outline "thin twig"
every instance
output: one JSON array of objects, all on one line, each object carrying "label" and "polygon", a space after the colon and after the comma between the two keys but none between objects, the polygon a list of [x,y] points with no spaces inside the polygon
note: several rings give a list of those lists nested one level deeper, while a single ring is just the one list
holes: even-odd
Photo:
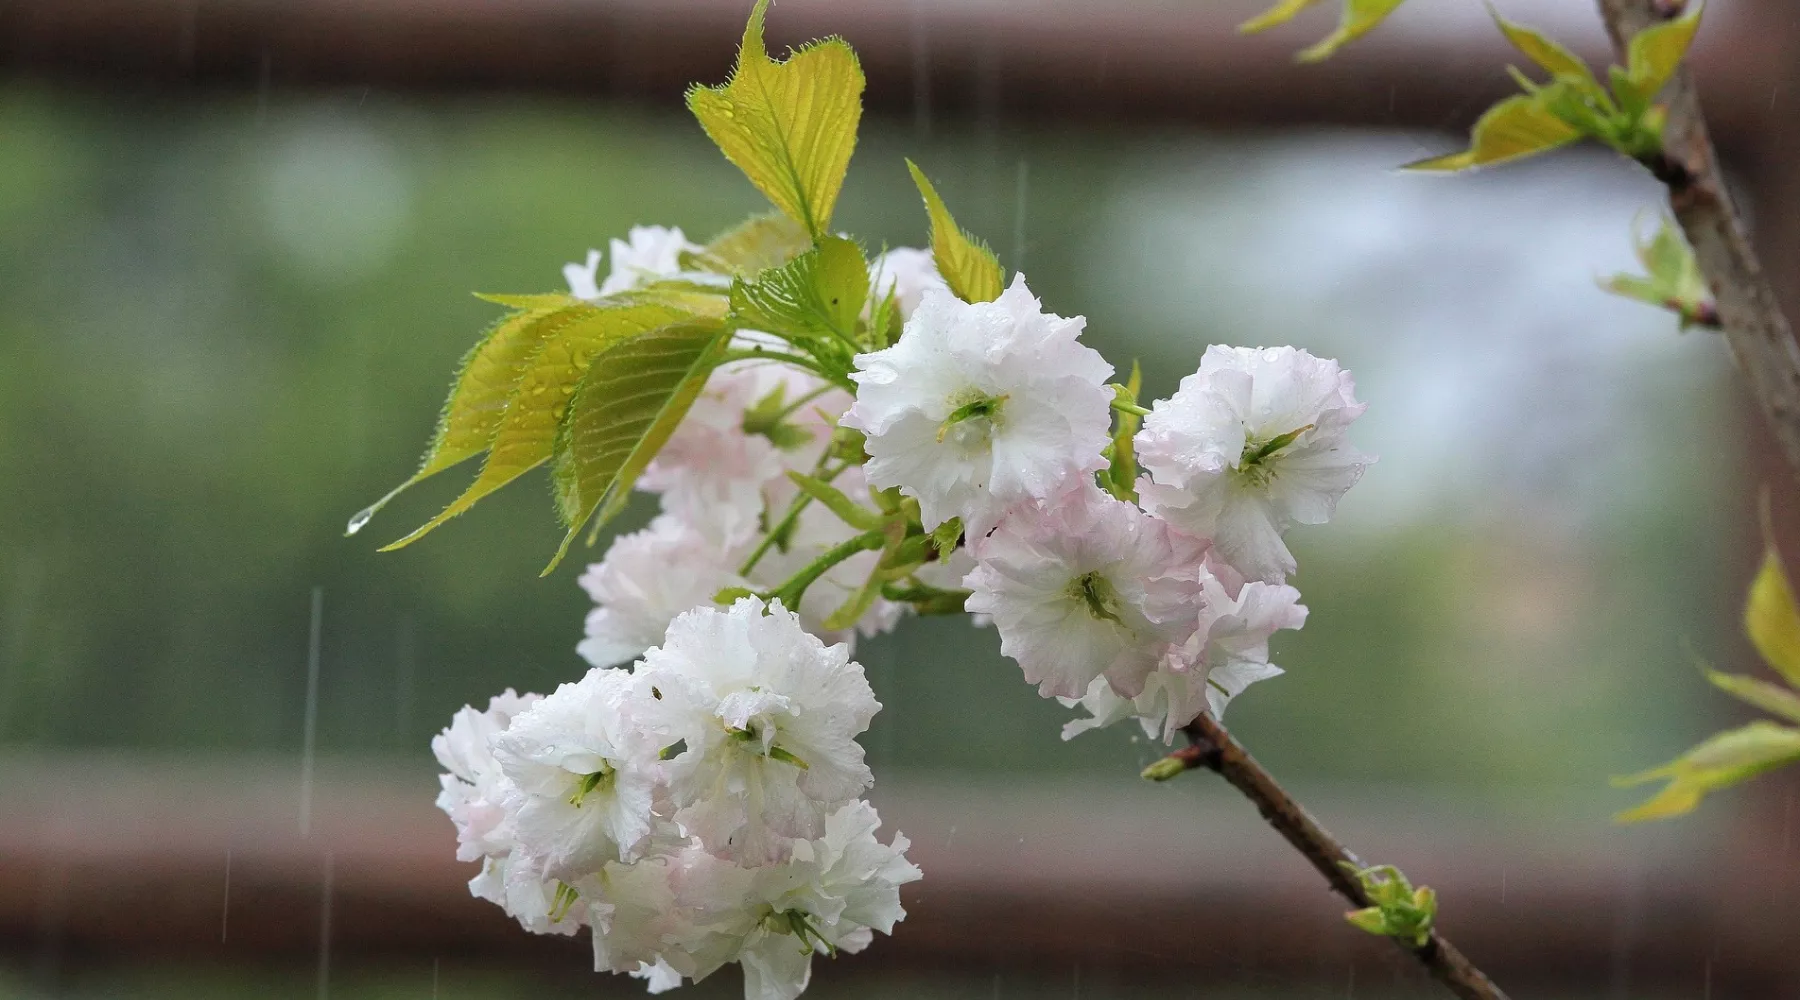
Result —
[{"label": "thin twig", "polygon": [[[1204,713],[1184,729],[1191,745],[1170,755],[1188,768],[1205,768],[1217,773],[1254,803],[1264,819],[1318,870],[1335,890],[1359,910],[1375,905],[1360,882],[1344,865],[1361,870],[1368,866],[1320,825],[1217,721]],[[1506,995],[1434,927],[1426,944],[1416,947],[1395,937],[1391,941],[1416,958],[1432,976],[1464,1000],[1507,1000]]]},{"label": "thin twig", "polygon": [[[1726,187],[1708,131],[1690,69],[1683,64],[1664,92],[1668,110],[1662,153],[1641,161],[1668,189],[1672,211],[1683,230],[1716,301],[1717,319],[1740,369],[1744,373],[1791,467],[1800,472],[1800,347],[1760,264]],[[1684,3],[1667,0],[1599,0],[1599,8],[1622,62],[1630,38],[1655,23],[1681,14]]]}]

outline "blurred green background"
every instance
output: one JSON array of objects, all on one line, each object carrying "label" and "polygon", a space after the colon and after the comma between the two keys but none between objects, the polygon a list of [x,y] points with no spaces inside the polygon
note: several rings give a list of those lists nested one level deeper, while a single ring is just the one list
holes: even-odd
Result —
[{"label": "blurred green background", "polygon": [[[541,99],[405,99],[359,90],[296,96],[138,97],[11,85],[0,99],[0,749],[301,750],[311,590],[324,588],[318,750],[385,755],[431,795],[429,739],[456,708],[507,687],[545,691],[586,669],[573,652],[587,607],[577,559],[539,580],[560,534],[540,475],[513,486],[408,550],[376,554],[461,488],[455,471],[406,495],[356,538],[342,537],[347,518],[411,472],[456,362],[496,310],[468,294],[556,289],[562,265],[638,223],[676,224],[701,240],[761,208],[756,194],[685,116]],[[966,227],[986,237],[1056,313],[1088,316],[1088,340],[1122,368],[1142,358],[1151,395],[1168,394],[1210,343],[1293,343],[1342,360],[1371,408],[1353,437],[1381,458],[1330,525],[1292,532],[1310,624],[1274,645],[1287,676],[1256,688],[1231,708],[1232,726],[1276,772],[1307,787],[1412,788],[1572,810],[1589,826],[1627,802],[1604,779],[1667,757],[1718,717],[1683,648],[1729,660],[1743,487],[1723,351],[1593,287],[1594,276],[1630,267],[1629,226],[1653,190],[1606,158],[1573,156],[1488,177],[1426,182],[1390,171],[1419,151],[1417,138],[1385,134],[1238,134],[941,126],[868,120],[835,223],[874,246],[922,243],[925,223],[901,156],[919,159]],[[1066,712],[1025,686],[991,632],[943,619],[913,622],[859,650],[884,709],[865,741],[882,780],[970,781],[1083,772],[1126,780],[1161,751],[1122,728],[1059,743]],[[271,996],[272,981],[149,970],[64,982],[65,995]],[[384,981],[346,973],[339,996],[388,996]],[[960,981],[916,987],[941,996],[999,995]],[[621,531],[649,516],[642,498]]]}]

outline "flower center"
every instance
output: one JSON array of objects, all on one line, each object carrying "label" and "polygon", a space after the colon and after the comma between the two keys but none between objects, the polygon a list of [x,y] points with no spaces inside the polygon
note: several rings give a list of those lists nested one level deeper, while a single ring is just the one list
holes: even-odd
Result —
[{"label": "flower center", "polygon": [[741,729],[726,728],[727,736],[748,752],[754,752],[759,756],[788,763],[802,770],[809,770],[809,765],[805,760],[785,749],[771,742],[765,752],[760,752],[761,734],[753,723]]},{"label": "flower center", "polygon": [[1236,470],[1237,475],[1251,486],[1265,486],[1274,476],[1274,470],[1267,462],[1298,439],[1304,433],[1315,428],[1315,424],[1308,424],[1299,428],[1260,442],[1252,440],[1247,442]]},{"label": "flower center", "polygon": [[1116,590],[1107,578],[1098,571],[1091,571],[1073,580],[1067,590],[1068,596],[1083,603],[1091,616],[1098,620],[1111,622],[1122,627],[1126,627],[1117,610],[1120,602]]},{"label": "flower center", "polygon": [[[966,424],[984,442],[994,425],[998,422],[1002,406],[1008,398],[1007,394],[990,396],[971,389],[952,397],[952,402],[962,399],[940,425],[937,435],[938,442],[942,443],[950,432],[959,425]],[[960,441],[966,442],[967,437],[959,437]]]},{"label": "flower center", "polygon": [[773,933],[793,935],[799,939],[807,953],[815,951],[815,943],[823,946],[829,955],[836,957],[836,948],[811,924],[809,915],[800,909],[775,910],[771,907],[765,907],[766,911],[760,922],[763,928]]},{"label": "flower center", "polygon": [[609,766],[603,765],[601,770],[580,777],[575,790],[568,800],[571,805],[577,808],[581,807],[585,798],[597,789],[610,789],[616,771]]}]

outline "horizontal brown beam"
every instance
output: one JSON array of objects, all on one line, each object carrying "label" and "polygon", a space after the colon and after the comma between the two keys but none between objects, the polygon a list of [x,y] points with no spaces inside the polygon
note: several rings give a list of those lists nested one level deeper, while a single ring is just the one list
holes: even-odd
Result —
[{"label": "horizontal brown beam", "polygon": [[[436,782],[416,768],[403,777],[382,760],[321,760],[310,793],[310,829],[300,832],[299,761],[84,754],[0,758],[0,948],[31,956],[50,946],[71,955],[182,957],[195,962],[306,960],[317,952],[329,862],[333,954],[436,955],[581,968],[586,953],[571,942],[533,938],[464,888],[475,866],[456,862],[450,823],[431,806]],[[1352,965],[1410,978],[1384,945],[1343,926],[1341,903],[1226,788],[1198,773],[1166,787],[1117,782],[951,785],[885,780],[874,794],[888,833],[905,831],[926,877],[905,895],[910,918],[856,968],[1113,968],[1141,980],[1192,976],[1335,981]],[[1329,796],[1314,806],[1349,841],[1440,889],[1445,926],[1465,950],[1504,981],[1608,990],[1627,972],[1635,983],[1698,983],[1710,973],[1717,995],[1783,996],[1800,962],[1784,941],[1800,910],[1776,858],[1735,858],[1701,825],[1623,832],[1578,812],[1533,817],[1492,806],[1453,807],[1386,789],[1366,799]],[[1761,880],[1742,885],[1738,861],[1753,862]]]},{"label": "horizontal brown beam", "polygon": [[[1413,3],[1380,31],[1322,66],[1294,66],[1291,53],[1326,32],[1330,3],[1295,26],[1258,37],[1239,37],[1233,26],[1260,5],[1242,0],[1179,3],[965,0],[781,0],[771,14],[771,41],[789,44],[832,32],[848,37],[862,53],[870,78],[869,103],[882,113],[1095,121],[1137,120],[1265,125],[1304,122],[1461,128],[1487,99],[1509,88],[1501,67],[1517,60],[1487,21],[1480,4]],[[356,86],[450,90],[530,90],[651,100],[668,106],[690,81],[723,79],[749,3],[738,0],[0,0],[0,73],[128,86],[274,88]],[[1791,116],[1769,99],[1789,61],[1790,19],[1779,2],[1716,3],[1698,52],[1701,75],[1722,135],[1732,139]],[[1605,58],[1604,40],[1579,0],[1503,4],[1522,17],[1554,13],[1549,23],[1596,60]]]}]

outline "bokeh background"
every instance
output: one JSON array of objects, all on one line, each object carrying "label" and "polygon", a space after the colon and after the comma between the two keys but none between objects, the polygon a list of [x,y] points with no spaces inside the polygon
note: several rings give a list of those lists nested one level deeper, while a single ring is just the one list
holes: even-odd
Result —
[{"label": "bokeh background", "polygon": [[[657,75],[407,70],[407,53],[322,39],[290,61],[279,29],[313,16],[272,3],[267,35],[212,41],[210,4],[132,40],[28,2],[0,14],[16,30],[0,86],[0,997],[538,997],[636,994],[636,984],[592,976],[580,945],[530,939],[462,891],[427,743],[455,709],[507,687],[544,691],[582,672],[580,559],[539,580],[558,535],[543,481],[528,478],[406,551],[376,554],[461,488],[456,472],[415,490],[350,539],[344,521],[411,471],[456,362],[495,310],[468,293],[550,291],[567,262],[638,223],[676,224],[701,240],[760,208],[757,194],[710,145]],[[1732,716],[1692,665],[1745,659],[1732,622],[1755,542],[1747,517],[1765,462],[1720,341],[1597,290],[1596,277],[1632,268],[1631,235],[1653,224],[1660,188],[1612,157],[1584,150],[1477,177],[1423,180],[1393,167],[1445,149],[1491,93],[1504,57],[1473,18],[1405,17],[1354,59],[1311,80],[1286,60],[1317,20],[1272,44],[1228,39],[1237,8],[1111,3],[1115,16],[1198,24],[1193,36],[1094,43],[1101,65],[1077,64],[1129,113],[1108,114],[1043,84],[1032,45],[957,48],[955,10],[918,4],[900,21],[798,0],[775,9],[778,38],[842,29],[905,80],[876,87],[836,223],[874,246],[921,244],[925,223],[901,157],[923,163],[965,226],[986,237],[1056,313],[1088,317],[1088,340],[1122,368],[1140,359],[1151,395],[1170,393],[1209,343],[1295,344],[1345,363],[1371,406],[1354,439],[1381,458],[1327,526],[1293,532],[1309,626],[1275,643],[1286,674],[1235,703],[1227,720],[1242,739],[1368,857],[1398,862],[1445,893],[1445,925],[1492,970],[1545,996],[1773,996],[1795,967],[1740,917],[1748,884],[1775,906],[1792,871],[1781,783],[1728,796],[1666,828],[1621,829],[1608,816],[1635,800],[1605,781],[1668,757]],[[866,737],[884,816],[914,839],[926,876],[894,941],[817,969],[813,997],[1432,996],[1400,958],[1336,923],[1341,909],[1232,795],[1203,775],[1144,789],[1135,772],[1163,751],[1121,728],[1060,743],[1064,711],[1023,684],[992,633],[952,619],[917,621],[858,650],[885,708]],[[729,66],[733,4],[625,8],[570,0],[490,14],[520,33],[578,24],[692,26],[694,53],[671,45],[663,72],[721,78]],[[1178,42],[1255,55],[1262,65],[1212,110],[1184,106],[1152,70]],[[1409,75],[1406,53],[1451,43],[1486,60],[1433,90]],[[1073,19],[1072,7],[996,3],[983,10],[991,37]],[[1754,63],[1721,68],[1734,98],[1763,86]],[[1755,4],[1718,1],[1720,32],[1747,30]],[[732,996],[733,972],[689,992]]]}]

